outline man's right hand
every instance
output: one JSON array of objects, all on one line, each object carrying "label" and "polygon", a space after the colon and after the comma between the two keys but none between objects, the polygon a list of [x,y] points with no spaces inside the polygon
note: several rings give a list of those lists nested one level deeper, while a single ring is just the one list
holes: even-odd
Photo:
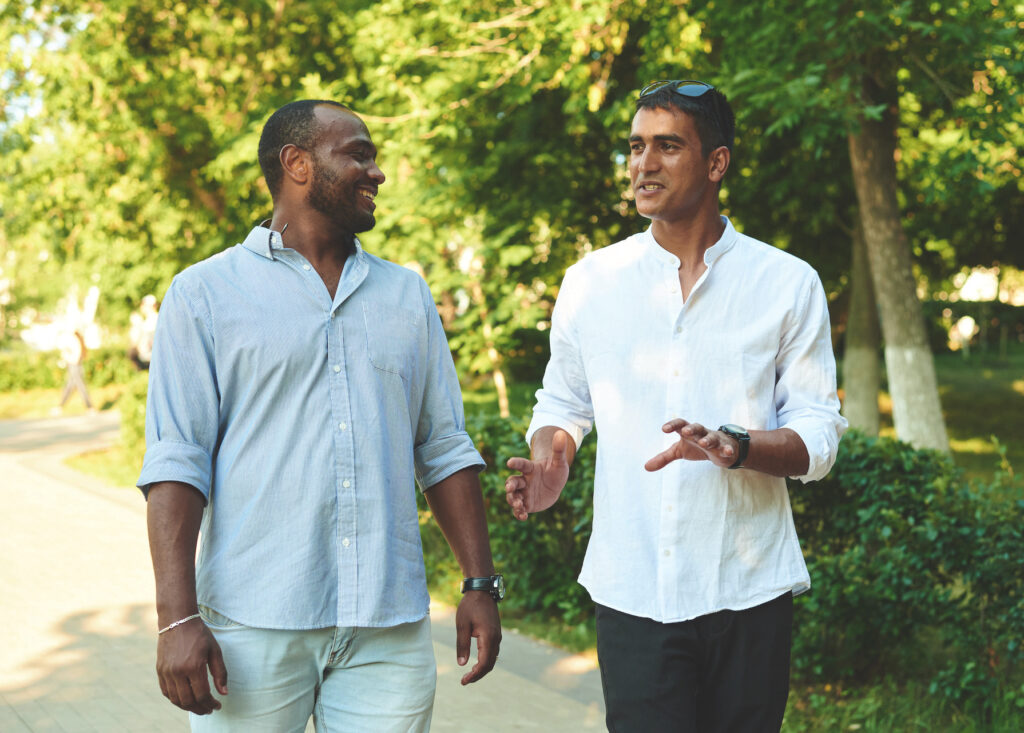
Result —
[{"label": "man's right hand", "polygon": [[569,436],[564,430],[556,429],[551,437],[550,444],[550,451],[536,451],[535,460],[518,457],[508,458],[507,467],[519,473],[508,478],[505,484],[507,501],[512,509],[513,515],[520,520],[526,520],[529,514],[547,509],[555,503],[567,482],[571,458],[567,455]]},{"label": "man's right hand", "polygon": [[226,669],[220,648],[210,631],[201,619],[194,619],[165,633],[159,637],[157,652],[157,670],[161,691],[173,704],[187,711],[200,715],[205,715],[221,708],[221,704],[211,693],[207,671],[213,678],[217,691],[222,695],[228,694]]}]

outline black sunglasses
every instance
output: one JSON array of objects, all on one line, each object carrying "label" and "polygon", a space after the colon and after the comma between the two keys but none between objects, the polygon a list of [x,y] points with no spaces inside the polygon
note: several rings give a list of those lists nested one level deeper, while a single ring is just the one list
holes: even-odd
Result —
[{"label": "black sunglasses", "polygon": [[644,97],[666,87],[670,87],[675,92],[683,96],[694,98],[698,97],[715,88],[713,86],[703,82],[694,80],[659,80],[647,84],[640,92],[639,96]]}]

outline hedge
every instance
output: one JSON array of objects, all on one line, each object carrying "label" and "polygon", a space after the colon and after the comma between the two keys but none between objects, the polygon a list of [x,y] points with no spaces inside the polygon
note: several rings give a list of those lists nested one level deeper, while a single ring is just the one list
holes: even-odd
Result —
[{"label": "hedge", "polygon": [[[0,392],[40,389],[57,389],[63,387],[66,377],[65,370],[60,366],[58,352],[41,352],[18,349],[0,352]],[[113,384],[124,384],[132,378],[136,370],[125,351],[118,347],[104,347],[88,351],[84,366],[86,381],[89,387],[101,387]]]},{"label": "hedge", "polygon": [[[1024,627],[1024,575],[1020,572],[1024,543],[1024,501],[990,500],[993,487],[969,485],[947,455],[913,448],[892,439],[873,439],[852,431],[844,437],[834,469],[824,480],[807,484],[789,482],[796,524],[812,579],[812,590],[796,599],[793,652],[793,672],[801,680],[865,683],[887,677],[925,679],[934,695],[954,704],[991,707],[998,692],[1008,702],[1024,707],[1024,689],[1001,682],[1022,679],[1021,631]],[[544,616],[568,627],[590,622],[593,606],[585,590],[575,582],[590,535],[595,439],[590,435],[580,450],[561,500],[551,509],[522,522],[513,520],[504,498],[505,460],[524,453],[525,420],[478,417],[468,420],[468,429],[489,467],[481,475],[495,564],[506,576],[510,590],[504,610]],[[435,524],[424,519],[422,526],[428,569],[433,578],[455,579],[459,572]],[[1008,495],[1005,484],[994,493]]]}]

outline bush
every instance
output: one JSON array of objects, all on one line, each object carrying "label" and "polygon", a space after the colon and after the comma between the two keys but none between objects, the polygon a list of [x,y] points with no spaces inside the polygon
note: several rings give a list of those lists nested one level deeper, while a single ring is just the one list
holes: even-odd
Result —
[{"label": "bush", "polygon": [[148,381],[148,371],[133,371],[118,401],[118,407],[120,415],[120,443],[126,459],[141,467],[146,448],[145,435],[145,422]]},{"label": "bush", "polygon": [[[593,605],[585,589],[576,582],[591,531],[594,452],[596,443],[591,435],[581,448],[568,482],[558,503],[547,511],[533,515],[525,522],[515,521],[505,499],[504,482],[509,473],[504,465],[509,457],[529,455],[524,438],[528,421],[480,415],[468,418],[467,429],[488,467],[480,474],[495,566],[506,574],[509,593],[502,610],[554,619],[567,626],[591,623]],[[424,550],[429,570],[435,579],[462,577],[435,522],[423,523]]]},{"label": "bush", "polygon": [[[994,486],[969,486],[947,454],[918,450],[892,439],[873,439],[851,430],[843,439],[835,467],[822,482],[789,485],[795,520],[812,579],[812,591],[797,598],[793,648],[793,670],[799,680],[872,684],[888,679],[920,682],[945,703],[990,713],[994,706],[1023,707],[1021,630],[1024,626],[1024,578],[1019,570],[1024,539],[1024,503],[992,499],[1007,492],[999,475]],[[513,519],[504,497],[505,463],[510,456],[525,454],[525,421],[480,415],[469,418],[468,430],[488,465],[481,478],[496,567],[506,573],[510,592],[503,610],[552,620],[566,628],[592,623],[592,601],[576,580],[591,532],[593,471],[596,442],[591,435],[580,450],[562,497],[555,506],[521,523]],[[461,575],[435,522],[423,520],[424,548],[430,575],[455,584]]]},{"label": "bush", "polygon": [[59,389],[64,383],[64,371],[58,364],[58,358],[55,352],[47,353],[35,351],[18,350],[0,353],[0,392],[8,392],[35,389]]},{"label": "bush", "polygon": [[[58,352],[43,352],[19,349],[0,353],[0,392],[40,389],[58,389],[63,386],[66,378],[64,369],[60,366]],[[85,376],[88,386],[95,387],[126,383],[137,372],[123,349],[115,346],[89,350],[84,363]]]},{"label": "bush", "polygon": [[[952,703],[990,705],[1003,677],[1019,675],[1021,667],[1020,629],[1024,627],[1024,584],[1020,572],[1021,549],[1024,545],[1024,502],[993,501],[991,495],[1005,487],[970,487],[948,456],[888,439],[873,439],[851,431],[843,440],[835,467],[825,480],[807,485],[792,482],[790,489],[798,531],[812,578],[812,592],[799,597],[794,630],[793,671],[807,679],[868,681],[892,674],[930,678],[932,692]],[[1024,705],[1024,691],[1009,689],[1006,693]]]}]

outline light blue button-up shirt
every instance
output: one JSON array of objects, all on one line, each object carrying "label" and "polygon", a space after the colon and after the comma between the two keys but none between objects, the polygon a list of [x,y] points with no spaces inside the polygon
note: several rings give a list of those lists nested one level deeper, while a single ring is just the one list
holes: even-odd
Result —
[{"label": "light blue button-up shirt", "polygon": [[138,485],[145,492],[152,483],[172,480],[192,485],[206,497],[197,567],[198,601],[240,623],[259,628],[306,629],[339,626],[390,626],[424,617],[428,603],[414,484],[426,489],[463,468],[484,466],[465,429],[460,389],[436,307],[425,282],[417,274],[364,252],[359,244],[346,263],[333,302],[317,271],[297,252],[284,247],[279,233],[257,226],[242,243],[185,270],[174,279],[161,305],[151,364],[146,426],[147,450]]}]

